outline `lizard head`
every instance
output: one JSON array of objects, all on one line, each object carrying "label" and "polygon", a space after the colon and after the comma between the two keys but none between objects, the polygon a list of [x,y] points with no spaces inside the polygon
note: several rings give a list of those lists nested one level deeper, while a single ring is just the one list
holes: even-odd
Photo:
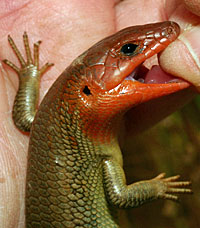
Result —
[{"label": "lizard head", "polygon": [[145,80],[139,80],[141,79],[145,79],[143,75],[138,75],[142,73],[138,71],[139,66],[147,59],[158,53],[164,49],[172,42],[176,39],[179,34],[180,30],[179,26],[175,22],[171,22],[167,21],[167,22],[143,25],[144,26],[135,26],[126,28],[111,36],[106,38],[99,42],[91,48],[86,52],[86,58],[83,59],[84,64],[86,65],[86,76],[89,83],[95,84],[102,89],[107,91],[116,87],[125,80],[131,79],[136,81],[145,82]]},{"label": "lizard head", "polygon": [[[106,38],[99,42],[82,55],[82,61],[84,62],[85,70],[84,75],[86,75],[84,82],[84,86],[83,90],[86,95],[96,95],[96,97],[103,94],[116,95],[125,99],[130,96],[134,103],[135,104],[143,102],[156,97],[175,92],[188,86],[189,84],[180,79],[176,79],[173,77],[167,76],[163,76],[160,70],[160,77],[153,77],[149,70],[142,65],[145,60],[160,52],[176,39],[180,32],[179,26],[174,22],[167,21],[162,23],[149,24],[141,26],[135,26],[126,28],[113,35]],[[143,99],[136,99],[138,93],[144,93]]]},{"label": "lizard head", "polygon": [[[104,39],[96,44],[83,54],[72,65],[77,64],[80,59],[84,66],[80,73],[85,76],[80,79],[79,106],[84,119],[84,113],[87,112],[88,119],[85,127],[88,134],[88,129],[92,126],[91,133],[94,137],[103,125],[111,125],[111,120],[139,104],[162,96],[170,94],[188,87],[189,83],[171,76],[162,76],[162,73],[154,75],[142,65],[144,61],[163,50],[178,37],[180,30],[179,26],[174,22],[166,22],[129,27],[122,30]],[[96,130],[93,126],[97,126]]]}]

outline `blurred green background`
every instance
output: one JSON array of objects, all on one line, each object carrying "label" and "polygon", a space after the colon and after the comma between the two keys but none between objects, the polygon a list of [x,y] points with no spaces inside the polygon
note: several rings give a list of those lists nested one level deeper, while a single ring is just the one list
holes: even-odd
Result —
[{"label": "blurred green background", "polygon": [[180,174],[181,176],[181,180],[191,180],[192,182],[193,195],[186,195],[180,196],[180,203],[176,203],[166,200],[160,200],[142,206],[138,208],[128,210],[128,217],[133,227],[138,228],[200,228],[200,98],[199,96],[182,109],[165,119],[154,127],[130,141],[125,148],[123,152],[124,162],[124,167],[128,183],[152,178],[158,175],[159,173],[164,172],[169,176]]}]

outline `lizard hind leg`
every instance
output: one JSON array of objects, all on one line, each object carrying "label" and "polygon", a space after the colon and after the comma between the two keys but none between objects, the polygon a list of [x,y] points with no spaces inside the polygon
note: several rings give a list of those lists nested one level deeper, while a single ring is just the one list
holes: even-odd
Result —
[{"label": "lizard hind leg", "polygon": [[33,58],[32,57],[28,36],[25,31],[23,35],[23,39],[27,60],[25,61],[21,53],[17,47],[14,41],[10,35],[8,35],[8,41],[10,45],[20,64],[20,67],[18,67],[13,63],[6,59],[2,61],[11,68],[17,73],[19,80],[19,87],[14,102],[12,114],[14,122],[18,129],[22,130],[22,131],[26,132],[30,131],[31,126],[35,115],[38,103],[39,97],[39,93],[40,79],[43,74],[54,64],[50,63],[47,63],[39,69],[39,46],[41,43],[41,41],[34,43],[34,47]]}]

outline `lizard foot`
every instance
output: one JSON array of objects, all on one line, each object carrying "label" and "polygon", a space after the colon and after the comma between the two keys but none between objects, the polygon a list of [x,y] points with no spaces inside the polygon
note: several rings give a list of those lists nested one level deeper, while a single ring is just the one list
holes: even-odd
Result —
[{"label": "lizard foot", "polygon": [[30,49],[28,36],[26,32],[24,32],[23,37],[24,45],[27,58],[27,62],[25,61],[16,45],[14,41],[11,37],[12,36],[8,35],[8,41],[11,47],[19,61],[21,68],[19,68],[14,64],[8,60],[7,59],[3,60],[4,63],[12,68],[19,76],[20,77],[23,75],[28,75],[29,72],[34,72],[35,70],[38,75],[38,72],[40,76],[52,66],[55,64],[46,62],[47,63],[39,69],[39,46],[41,43],[41,41],[34,43],[34,50],[33,57],[32,59],[31,51]]},{"label": "lizard foot", "polygon": [[179,197],[174,194],[192,194],[192,190],[189,188],[187,187],[191,186],[191,182],[189,181],[178,181],[178,180],[180,177],[180,175],[173,176],[171,177],[165,178],[165,173],[161,173],[156,177],[152,180],[157,180],[158,182],[158,198],[163,199],[167,199],[175,201],[179,201]]}]

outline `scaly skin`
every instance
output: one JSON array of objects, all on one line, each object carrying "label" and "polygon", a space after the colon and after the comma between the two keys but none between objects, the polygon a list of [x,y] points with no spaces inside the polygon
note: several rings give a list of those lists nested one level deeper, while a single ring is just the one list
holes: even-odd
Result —
[{"label": "scaly skin", "polygon": [[[48,64],[39,71],[38,66],[38,47],[34,53],[35,59],[32,60],[28,45],[28,36],[24,34],[24,41],[28,58],[27,64],[21,57],[12,39],[9,36],[9,41],[23,68],[19,69],[13,64],[7,60],[3,61],[18,73],[21,85],[25,93],[18,92],[15,102],[14,109],[21,110],[22,113],[14,113],[16,126],[25,131],[31,127],[31,131],[28,160],[26,196],[26,227],[97,227],[106,228],[119,227],[117,212],[117,208],[137,207],[147,202],[161,198],[165,199],[178,200],[176,193],[192,193],[188,187],[191,183],[178,181],[179,176],[164,178],[164,174],[160,174],[154,179],[127,185],[123,169],[122,155],[117,140],[121,122],[125,113],[130,109],[140,103],[181,90],[188,87],[188,83],[184,82],[165,84],[146,84],[131,80],[126,80],[127,76],[146,59],[161,51],[179,35],[179,26],[175,23],[167,22],[148,25],[129,27],[99,42],[81,55],[65,70],[52,86],[43,100],[36,114],[32,127],[30,121],[23,128],[24,122],[19,116],[24,113],[24,109],[35,110],[36,104],[35,99],[32,103],[33,107],[29,108],[29,103],[24,104],[20,101],[27,101],[29,96],[29,89],[25,88],[33,82],[26,83],[32,76],[35,80],[34,75],[41,75],[51,64]],[[135,45],[131,54],[124,51],[123,46],[130,43]],[[37,87],[39,84],[39,77],[37,76]],[[34,68],[32,75],[30,69]]]}]

